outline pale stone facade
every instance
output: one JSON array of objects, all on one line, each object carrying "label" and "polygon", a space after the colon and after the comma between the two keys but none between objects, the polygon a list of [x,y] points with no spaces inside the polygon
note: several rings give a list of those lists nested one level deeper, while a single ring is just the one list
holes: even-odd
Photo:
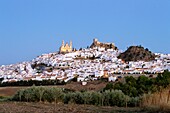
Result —
[{"label": "pale stone facade", "polygon": [[94,40],[93,38],[93,42],[91,46],[90,45],[91,48],[96,47],[103,47],[107,49],[116,49],[116,47],[114,43],[104,43],[97,41],[99,40],[95,38]]},{"label": "pale stone facade", "polygon": [[62,44],[59,51],[61,52],[59,53],[65,53],[72,52],[72,41],[70,41],[70,46],[68,43],[64,44],[64,40],[63,39]]}]

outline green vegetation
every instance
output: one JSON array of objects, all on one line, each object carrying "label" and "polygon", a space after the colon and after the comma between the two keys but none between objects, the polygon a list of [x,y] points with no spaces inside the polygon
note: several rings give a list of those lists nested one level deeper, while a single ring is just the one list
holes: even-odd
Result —
[{"label": "green vegetation", "polygon": [[108,106],[129,107],[145,107],[149,108],[148,105],[150,106],[154,105],[156,106],[165,105],[169,107],[170,97],[170,90],[168,89],[164,91],[164,89],[168,88],[170,84],[170,72],[166,71],[164,73],[160,74],[155,78],[150,78],[145,76],[141,76],[137,78],[135,78],[131,76],[125,77],[125,81],[124,83],[120,82],[115,83],[115,84],[111,83],[111,82],[107,84],[105,88],[100,91],[75,91],[68,89],[52,87],[44,86],[33,86],[29,88],[19,90],[13,97],[9,98],[0,97],[1,102],[2,101],[7,101],[7,100],[23,102],[44,102],[55,103],[55,107],[57,102],[58,103],[71,104],[69,103],[88,105],[104,106]]},{"label": "green vegetation", "polygon": [[163,88],[165,88],[169,86],[170,84],[170,72],[166,71],[163,72],[165,73],[160,74],[155,78],[150,78],[145,76],[141,76],[137,78],[137,79],[131,76],[129,76],[125,77],[125,83],[117,82],[114,86],[112,83],[108,83],[104,89],[105,90],[121,90],[124,94],[129,96],[132,97],[138,97],[143,95],[144,94],[153,93],[159,91]]},{"label": "green vegetation", "polygon": [[26,81],[22,81],[12,82],[7,82],[1,83],[0,81],[0,87],[11,86],[34,86],[32,85],[41,86],[44,85],[42,86],[49,85],[63,85],[66,83],[64,81],[54,80],[44,80],[40,81],[34,80],[30,80]]},{"label": "green vegetation", "polygon": [[0,102],[5,102],[11,100],[11,97],[0,96]]},{"label": "green vegetation", "polygon": [[130,97],[124,94],[122,91],[118,90],[108,90],[103,92],[87,91],[83,92],[75,91],[77,92],[69,91],[64,89],[52,87],[41,87],[43,86],[37,87],[34,86],[26,89],[23,89],[17,92],[12,98],[12,100],[16,101],[35,102],[54,102],[56,103],[61,102],[67,104],[71,103],[80,104],[84,104],[102,106],[114,106],[125,107],[129,106],[134,107],[132,106],[137,106],[139,99],[140,98],[136,98]]}]

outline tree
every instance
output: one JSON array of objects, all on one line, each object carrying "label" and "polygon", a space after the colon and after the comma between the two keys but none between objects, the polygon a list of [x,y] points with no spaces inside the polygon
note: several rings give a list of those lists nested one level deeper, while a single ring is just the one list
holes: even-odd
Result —
[{"label": "tree", "polygon": [[92,95],[91,97],[92,93],[89,91],[85,91],[87,92],[83,92],[84,105],[85,104],[90,104],[91,99]]},{"label": "tree", "polygon": [[39,98],[39,102],[42,102],[42,100],[45,90],[45,88],[41,86],[42,87],[37,87],[35,88],[36,92],[35,92],[37,97]]},{"label": "tree", "polygon": [[91,104],[94,105],[100,105],[101,101],[101,97],[100,92],[92,92],[91,95]]},{"label": "tree", "polygon": [[56,110],[56,105],[58,101],[62,100],[63,93],[61,89],[52,87],[51,89],[51,93],[52,95],[50,96],[53,96],[55,103],[55,112]]},{"label": "tree", "polygon": [[136,87],[136,79],[132,76],[126,76],[125,79],[126,83],[131,86],[134,87]]},{"label": "tree", "polygon": [[19,100],[22,101],[22,97],[24,92],[24,90],[21,90],[18,92],[19,96]]},{"label": "tree", "polygon": [[26,89],[28,90],[24,90],[23,95],[24,93],[24,98],[25,98],[27,102],[31,99],[32,95],[32,92],[30,88]]},{"label": "tree", "polygon": [[55,103],[56,103],[62,100],[63,96],[63,92],[60,88],[56,88],[52,87],[51,90],[52,95],[55,101]]},{"label": "tree", "polygon": [[113,83],[108,83],[104,89],[103,88],[104,92],[106,90],[112,90],[113,88]]},{"label": "tree", "polygon": [[144,50],[149,51],[149,49],[147,48]]}]

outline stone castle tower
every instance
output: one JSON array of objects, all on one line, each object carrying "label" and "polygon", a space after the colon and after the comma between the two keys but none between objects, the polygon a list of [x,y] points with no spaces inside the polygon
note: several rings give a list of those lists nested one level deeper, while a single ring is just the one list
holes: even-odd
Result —
[{"label": "stone castle tower", "polygon": [[97,38],[93,39],[93,42],[91,46],[90,45],[91,48],[96,47],[102,47],[106,49],[112,49],[116,50],[117,48],[114,43],[105,43],[99,42]]},{"label": "stone castle tower", "polygon": [[72,41],[70,41],[70,45],[67,43],[65,44],[63,39],[62,44],[59,50],[60,53],[67,53],[72,52]]}]

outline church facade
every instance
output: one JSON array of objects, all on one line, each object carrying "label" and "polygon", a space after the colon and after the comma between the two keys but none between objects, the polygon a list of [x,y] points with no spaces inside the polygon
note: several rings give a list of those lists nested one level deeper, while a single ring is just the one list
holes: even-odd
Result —
[{"label": "church facade", "polygon": [[59,50],[60,53],[67,53],[72,52],[72,41],[70,41],[70,45],[67,43],[65,44],[63,39],[62,44]]}]

